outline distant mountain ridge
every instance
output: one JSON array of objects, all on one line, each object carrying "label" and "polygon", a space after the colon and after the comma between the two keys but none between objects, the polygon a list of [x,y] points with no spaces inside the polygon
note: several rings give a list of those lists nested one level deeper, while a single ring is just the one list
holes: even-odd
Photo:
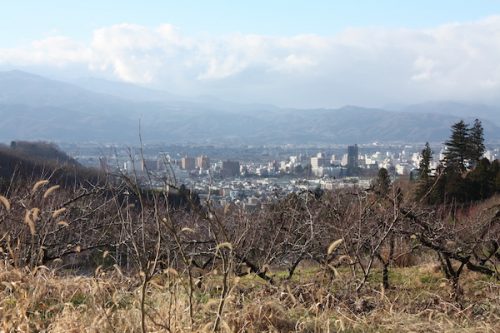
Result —
[{"label": "distant mountain ridge", "polygon": [[[0,72],[0,141],[23,140],[44,140],[66,142],[92,141],[136,144],[140,129],[143,139],[147,142],[206,144],[333,144],[383,142],[434,142],[443,141],[449,136],[451,124],[461,118],[471,121],[478,116],[483,122],[487,140],[500,141],[500,121],[495,119],[495,107],[480,107],[452,102],[440,105],[425,104],[407,107],[398,111],[350,106],[334,109],[298,109],[280,108],[268,105],[231,103],[209,98],[188,98],[132,85],[99,80],[87,79],[84,84],[62,82],[19,71]],[[456,109],[458,114],[452,114],[450,109]]]},{"label": "distant mountain ridge", "polygon": [[482,104],[478,104],[452,101],[436,101],[434,102],[429,102],[411,105],[400,108],[399,111],[409,113],[433,113],[449,115],[466,118],[471,118],[471,115],[478,118],[485,119],[493,122],[500,127],[500,107]]}]

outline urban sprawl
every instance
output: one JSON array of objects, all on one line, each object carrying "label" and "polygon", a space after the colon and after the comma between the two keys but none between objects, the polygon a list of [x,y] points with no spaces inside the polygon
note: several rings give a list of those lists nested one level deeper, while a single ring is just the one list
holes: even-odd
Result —
[{"label": "urban sprawl", "polygon": [[[309,147],[247,147],[231,148],[207,146],[203,147],[148,145],[138,148],[132,148],[113,145],[97,145],[91,144],[63,145],[63,149],[85,166],[96,167],[111,173],[123,173],[135,176],[142,181],[144,185],[154,188],[164,188],[167,184],[185,187],[195,191],[203,204],[210,200],[211,204],[217,205],[236,204],[248,210],[257,209],[266,204],[291,193],[300,193],[306,191],[318,191],[349,187],[368,188],[380,168],[386,168],[393,179],[401,177],[413,178],[417,174],[423,145],[383,145],[375,143],[364,145],[337,146],[325,148]],[[430,168],[435,169],[443,158],[444,148],[440,145],[432,145],[434,156]],[[491,161],[500,157],[500,146],[490,146],[484,156]]]}]

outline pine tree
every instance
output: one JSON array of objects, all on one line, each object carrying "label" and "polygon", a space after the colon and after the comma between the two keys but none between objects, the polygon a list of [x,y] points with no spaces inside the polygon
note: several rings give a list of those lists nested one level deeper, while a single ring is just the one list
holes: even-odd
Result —
[{"label": "pine tree", "polygon": [[499,160],[496,160],[494,163],[495,177],[494,182],[495,180],[495,191],[498,193],[500,193],[500,164]]},{"label": "pine tree", "polygon": [[[432,151],[428,142],[427,142],[424,148],[421,153],[421,159],[419,165],[419,181],[416,190],[416,199],[419,200],[423,198],[424,196],[429,195],[428,191],[429,192],[432,185],[432,180],[430,175],[431,171],[430,167],[430,163],[432,159]],[[430,202],[429,198],[427,198],[426,202]]]},{"label": "pine tree", "polygon": [[373,186],[376,193],[382,196],[384,196],[389,193],[389,191],[391,183],[390,177],[387,169],[383,168],[382,168],[378,170],[378,175]]},{"label": "pine tree", "polygon": [[419,173],[420,179],[428,179],[429,176],[431,171],[430,167],[430,163],[432,159],[432,153],[433,153],[428,142],[426,142],[425,147],[421,152],[421,159],[419,165]]},{"label": "pine tree", "polygon": [[464,180],[466,183],[467,188],[468,196],[470,200],[481,200],[491,197],[495,192],[495,185],[494,183],[496,174],[495,173],[494,167],[487,158],[483,158],[477,162],[475,168],[468,174]]},{"label": "pine tree", "polygon": [[445,143],[447,149],[444,155],[444,161],[447,171],[462,172],[466,170],[466,163],[470,156],[469,132],[469,128],[467,124],[462,120],[452,125],[452,133],[450,139],[447,141]]},{"label": "pine tree", "polygon": [[[479,200],[490,196],[495,192],[493,183],[494,169],[486,159],[481,160],[485,150],[484,139],[484,132],[481,122],[477,118],[471,127],[462,121],[457,123],[452,126],[452,134],[449,140],[445,143],[447,148],[444,160],[445,165],[444,174],[444,181],[443,202],[463,202]],[[469,168],[473,171],[463,174]]]},{"label": "pine tree", "polygon": [[473,125],[469,131],[469,139],[468,156],[474,164],[480,160],[483,155],[485,151],[484,138],[484,132],[481,121],[476,118]]}]

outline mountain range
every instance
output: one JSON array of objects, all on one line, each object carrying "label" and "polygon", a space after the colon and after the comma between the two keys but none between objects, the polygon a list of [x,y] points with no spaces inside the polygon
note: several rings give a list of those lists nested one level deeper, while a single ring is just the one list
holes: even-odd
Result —
[{"label": "mountain range", "polygon": [[172,144],[224,144],[229,145],[248,144],[336,144],[382,142],[441,142],[447,139],[450,133],[450,125],[461,119],[468,121],[478,118],[482,120],[487,141],[500,141],[500,107],[451,101],[441,102],[432,102],[389,109],[349,106],[333,109],[291,109],[262,104],[242,104],[224,101],[207,96],[195,97],[186,97],[125,83],[89,78],[67,82],[59,81],[20,71],[0,72],[0,141],[23,140],[41,140],[65,142],[79,142],[86,141],[137,144],[140,134],[145,142],[160,142]]}]

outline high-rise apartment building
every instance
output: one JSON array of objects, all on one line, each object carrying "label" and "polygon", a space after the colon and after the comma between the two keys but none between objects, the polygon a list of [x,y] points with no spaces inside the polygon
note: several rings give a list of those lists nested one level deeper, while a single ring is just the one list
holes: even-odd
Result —
[{"label": "high-rise apartment building", "polygon": [[311,162],[311,167],[313,170],[321,168],[329,165],[329,162],[325,157],[323,153],[318,153],[315,157],[311,157],[310,164]]},{"label": "high-rise apartment building", "polygon": [[195,158],[186,156],[181,159],[181,167],[182,169],[190,171],[195,169],[196,167],[195,162]]},{"label": "high-rise apartment building", "polygon": [[352,146],[348,146],[347,163],[348,174],[351,175],[355,175],[358,173],[358,169],[359,165],[358,162],[359,156],[359,152],[358,145],[356,144]]},{"label": "high-rise apartment building", "polygon": [[208,170],[210,167],[210,160],[207,156],[203,155],[196,157],[196,168],[200,169],[201,170]]}]

